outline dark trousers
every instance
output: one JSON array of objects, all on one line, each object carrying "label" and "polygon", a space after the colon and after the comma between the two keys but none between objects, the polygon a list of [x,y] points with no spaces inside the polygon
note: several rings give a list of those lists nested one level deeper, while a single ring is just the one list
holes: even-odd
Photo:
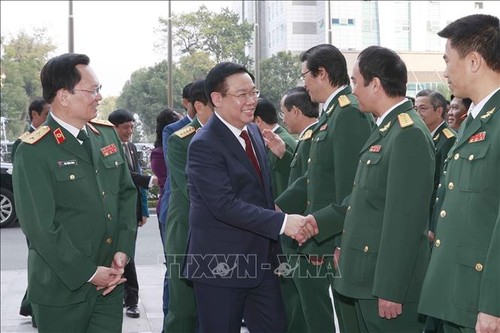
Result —
[{"label": "dark trousers", "polygon": [[[167,269],[165,272],[163,284],[163,307],[164,321],[167,316],[168,312],[169,296],[168,277],[169,273]],[[159,227],[161,240],[164,253],[164,262],[165,266],[167,266],[166,259],[165,244],[165,240],[166,224],[162,223],[159,222]],[[159,215],[158,218],[160,218]]]},{"label": "dark trousers", "polygon": [[136,271],[135,263],[132,258],[129,263],[125,266],[124,273],[124,277],[128,280],[124,284],[124,303],[125,307],[134,306],[138,305],[138,301],[139,295],[138,297],[139,290],[138,281]]},{"label": "dark trousers", "polygon": [[253,288],[234,288],[213,286],[200,283],[193,283],[198,311],[198,316],[201,333],[239,333],[241,329],[241,324],[243,317],[250,332],[255,333],[263,333],[268,332],[279,333],[286,332],[287,327],[285,315],[285,311],[277,276],[270,270],[259,285]]}]

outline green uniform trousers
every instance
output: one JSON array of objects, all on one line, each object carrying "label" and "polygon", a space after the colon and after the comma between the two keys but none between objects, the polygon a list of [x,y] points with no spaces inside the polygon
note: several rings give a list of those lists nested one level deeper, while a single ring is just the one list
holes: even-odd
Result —
[{"label": "green uniform trousers", "polygon": [[123,285],[119,285],[113,292],[105,296],[100,295],[86,299],[84,302],[62,306],[54,306],[32,303],[33,313],[37,319],[38,333],[45,333],[121,333],[123,320]]}]

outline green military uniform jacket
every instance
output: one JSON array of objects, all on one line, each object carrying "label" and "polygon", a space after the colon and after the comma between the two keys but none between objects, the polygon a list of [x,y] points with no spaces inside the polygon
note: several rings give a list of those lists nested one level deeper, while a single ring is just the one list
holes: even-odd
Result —
[{"label": "green military uniform jacket", "polygon": [[500,93],[498,89],[470,124],[463,123],[459,132],[457,141],[450,151],[447,163],[445,167],[446,172],[441,180],[444,196],[437,223],[436,236],[419,306],[419,312],[445,320],[464,327],[475,328],[478,311],[500,317],[500,216],[499,212],[500,188]]},{"label": "green military uniform jacket", "polygon": [[287,187],[289,178],[290,170],[290,164],[292,160],[294,151],[297,144],[295,140],[283,127],[279,126],[274,132],[285,142],[285,155],[281,159],[276,156],[269,148],[266,148],[270,166],[272,183],[273,198],[277,198]]},{"label": "green military uniform jacket", "polygon": [[391,111],[369,138],[361,151],[349,207],[345,220],[345,230],[342,238],[340,264],[341,277],[335,281],[335,289],[343,295],[357,299],[371,299],[380,298],[398,303],[417,302],[428,262],[429,250],[427,235],[427,223],[434,176],[434,146],[427,128],[418,114],[413,110],[411,101],[406,101]]},{"label": "green military uniform jacket", "polygon": [[169,170],[171,191],[169,202],[169,209],[167,214],[165,247],[167,255],[184,254],[186,250],[189,230],[189,225],[188,221],[189,213],[189,199],[187,179],[185,168],[186,168],[188,147],[191,140],[196,132],[202,126],[196,117],[190,124],[177,131],[169,137],[168,141],[167,164]]},{"label": "green military uniform jacket", "polygon": [[449,151],[455,142],[456,138],[456,132],[444,121],[437,129],[434,134],[433,139],[435,146],[435,163],[434,186],[433,194],[432,194],[430,207],[429,230],[435,232],[436,213],[439,209],[440,205],[439,199],[436,201],[438,187],[440,178],[443,171],[444,163]]},{"label": "green military uniform jacket", "polygon": [[87,282],[97,270],[97,266],[110,266],[115,253],[120,250],[132,258],[135,247],[135,233],[137,225],[135,218],[136,194],[117,135],[113,127],[95,122],[87,124],[87,131],[91,142],[92,158],[74,136],[62,127],[49,115],[45,124],[23,139],[17,151],[13,171],[13,179],[16,207],[22,229],[30,241],[28,261],[28,299],[33,303],[56,306],[68,305],[81,302],[103,291],[97,291],[95,286]]},{"label": "green military uniform jacket", "polygon": [[306,174],[298,179],[284,192],[277,198],[276,203],[285,213],[312,214],[318,223],[319,234],[304,244],[300,251],[306,254],[331,255],[336,245],[334,237],[342,232],[346,208],[342,204],[351,191],[359,153],[370,133],[373,125],[372,116],[359,111],[357,101],[351,93],[351,88],[348,86],[343,89],[333,98],[325,112],[321,115],[312,138],[308,162],[308,170]]},{"label": "green military uniform jacket", "polygon": [[13,144],[11,150],[11,163],[14,163],[15,155],[16,152],[19,145],[22,141],[22,138],[26,137],[36,129],[31,126],[30,126],[28,130],[29,131],[24,132]]},{"label": "green military uniform jacket", "polygon": [[[313,132],[316,128],[316,123],[309,126],[302,136],[300,137],[293,154],[293,157],[290,164],[290,172],[289,177],[288,184],[292,184],[296,180],[304,175],[307,171],[309,154],[310,149],[312,140],[311,140]],[[297,254],[298,245],[292,238],[282,234],[281,239],[282,249],[284,254]]]}]

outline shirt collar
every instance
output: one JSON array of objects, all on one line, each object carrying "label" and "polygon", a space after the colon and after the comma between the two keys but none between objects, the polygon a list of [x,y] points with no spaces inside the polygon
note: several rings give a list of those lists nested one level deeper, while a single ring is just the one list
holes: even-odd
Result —
[{"label": "shirt collar", "polygon": [[378,126],[380,126],[385,118],[395,109],[401,105],[408,101],[408,100],[409,99],[405,98],[403,100],[398,103],[394,105],[386,111],[383,115],[378,118],[377,117],[376,124]]},{"label": "shirt collar", "polygon": [[471,114],[474,119],[476,118],[482,109],[489,100],[496,92],[500,90],[500,87],[493,91],[476,105],[471,104],[471,105],[468,112]]},{"label": "shirt collar", "polygon": [[347,85],[343,85],[334,91],[327,99],[323,105],[322,110],[324,112],[326,111],[331,102],[334,98],[339,92],[347,87]]},{"label": "shirt collar", "polygon": [[[76,138],[81,129],[79,129],[62,120],[56,116],[51,112],[51,116],[59,125],[65,129],[72,135]],[[82,129],[88,134],[86,130],[86,126],[85,125]],[[77,139],[80,143],[83,142],[81,141]]]}]

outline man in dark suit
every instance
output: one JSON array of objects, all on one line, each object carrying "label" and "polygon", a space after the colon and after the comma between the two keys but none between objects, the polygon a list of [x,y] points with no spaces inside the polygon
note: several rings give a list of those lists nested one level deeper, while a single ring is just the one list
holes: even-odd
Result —
[{"label": "man in dark suit", "polygon": [[[137,189],[137,198],[136,215],[137,225],[140,227],[146,223],[149,216],[147,202],[147,194],[146,190],[157,184],[157,180],[156,176],[149,176],[143,175],[139,162],[137,150],[134,144],[130,142],[134,127],[135,120],[132,113],[124,109],[118,109],[109,114],[108,119],[115,127],[120,138],[132,179]],[[134,260],[132,260],[126,265],[124,276],[127,280],[125,284],[124,297],[124,305],[126,308],[126,315],[132,318],[136,318],[140,317],[140,312],[138,306],[139,292],[139,288]]]},{"label": "man in dark suit", "polygon": [[102,99],[99,81],[89,65],[89,59],[86,55],[70,53],[51,58],[43,67],[40,75],[43,89],[43,97],[51,106],[51,111],[45,124],[24,138],[17,151],[13,171],[14,191],[18,214],[22,229],[30,241],[28,259],[28,299],[31,303],[40,333],[65,332],[121,332],[123,315],[122,302],[123,297],[122,278],[125,264],[134,252],[136,226],[134,212],[136,201],[135,189],[128,170],[118,137],[110,122],[95,120],[99,103]]},{"label": "man in dark suit", "polygon": [[472,102],[468,117],[461,126],[455,144],[450,151],[441,180],[442,195],[437,197],[442,201],[429,265],[424,282],[419,307],[421,313],[442,319],[445,332],[498,332],[500,328],[500,214],[500,61],[498,49],[500,43],[500,20],[496,16],[476,14],[461,18],[451,23],[437,34],[447,39],[443,58],[446,63],[445,77],[453,94],[460,98],[470,98]]},{"label": "man in dark suit", "polygon": [[286,332],[286,322],[283,303],[277,277],[274,272],[279,246],[279,235],[283,233],[295,237],[300,244],[317,232],[316,225],[299,215],[288,215],[274,210],[270,172],[263,139],[257,126],[252,123],[259,93],[255,88],[253,77],[244,66],[224,61],[211,69],[205,80],[206,94],[215,109],[215,114],[191,141],[188,151],[187,177],[190,198],[189,235],[187,254],[183,274],[193,282],[198,311],[201,332],[239,332],[243,316],[250,331],[263,332]]},{"label": "man in dark suit", "polygon": [[268,99],[260,97],[258,101],[254,116],[254,122],[259,128],[262,134],[266,129],[278,135],[285,144],[283,153],[279,155],[274,154],[266,145],[267,149],[266,149],[270,166],[272,183],[273,197],[276,198],[287,188],[290,171],[290,164],[293,157],[293,153],[297,144],[295,140],[278,122],[278,115],[275,107]]}]

